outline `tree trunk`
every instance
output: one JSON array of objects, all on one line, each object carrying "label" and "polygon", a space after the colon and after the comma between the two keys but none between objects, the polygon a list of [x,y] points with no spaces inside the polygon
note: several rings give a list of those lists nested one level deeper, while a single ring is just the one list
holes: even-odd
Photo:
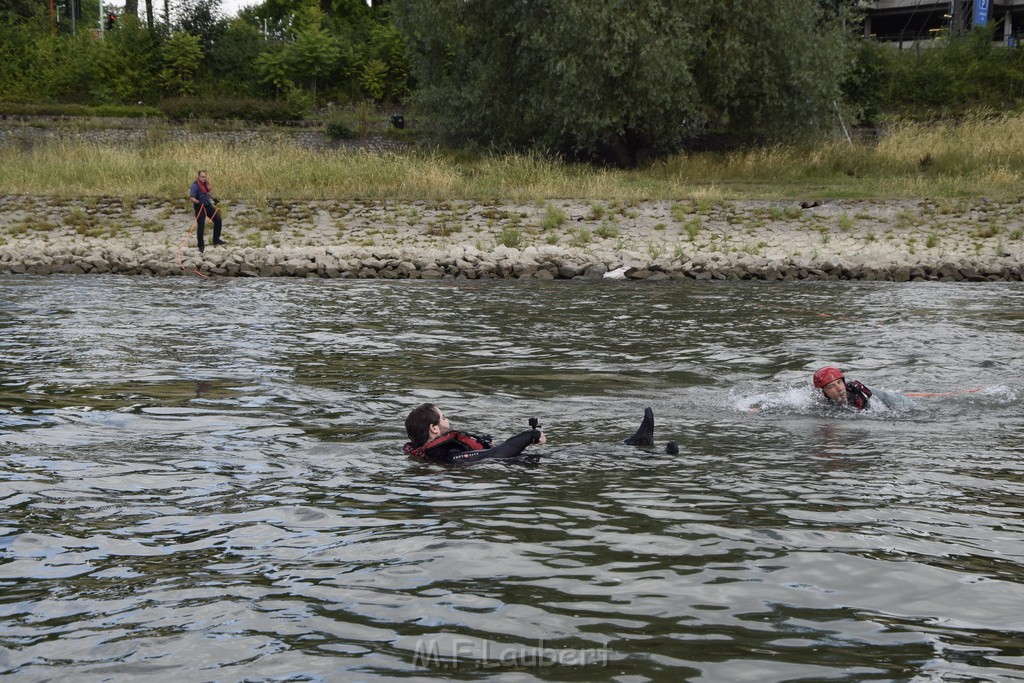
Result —
[{"label": "tree trunk", "polygon": [[125,7],[124,12],[133,16],[138,16],[138,0],[125,0]]},{"label": "tree trunk", "polygon": [[153,0],[145,0],[146,14],[147,27],[150,32],[152,32],[154,28],[153,4]]},{"label": "tree trunk", "polygon": [[611,151],[617,165],[621,168],[636,168],[650,158],[653,147],[653,142],[649,136],[638,134],[634,130],[627,129],[624,134],[616,136],[611,145]]}]

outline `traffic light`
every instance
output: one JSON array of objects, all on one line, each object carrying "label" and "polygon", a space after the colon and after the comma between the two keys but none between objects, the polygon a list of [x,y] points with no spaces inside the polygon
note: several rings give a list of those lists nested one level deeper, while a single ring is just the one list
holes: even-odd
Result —
[{"label": "traffic light", "polygon": [[116,13],[111,12],[106,15],[105,26],[105,30],[109,31],[114,29],[116,23],[117,17]]}]

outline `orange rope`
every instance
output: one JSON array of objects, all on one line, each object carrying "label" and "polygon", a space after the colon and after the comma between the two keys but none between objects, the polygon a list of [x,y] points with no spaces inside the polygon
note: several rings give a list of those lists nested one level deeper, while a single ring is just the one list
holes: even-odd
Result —
[{"label": "orange rope", "polygon": [[[194,230],[198,229],[198,222],[199,214],[197,213],[195,218],[189,227],[186,232],[185,238],[181,244],[177,253],[177,262],[181,271],[187,270],[182,262],[182,253],[188,242]],[[199,276],[208,279],[212,277],[203,273],[193,267],[192,272]],[[211,220],[220,212],[220,207],[217,207],[212,215],[206,217]],[[200,210],[205,216],[206,212],[205,205]]]}]

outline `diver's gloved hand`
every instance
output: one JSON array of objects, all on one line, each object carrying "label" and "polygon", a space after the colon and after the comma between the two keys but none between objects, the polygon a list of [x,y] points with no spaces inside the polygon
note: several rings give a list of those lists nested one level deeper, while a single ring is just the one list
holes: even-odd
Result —
[{"label": "diver's gloved hand", "polygon": [[532,443],[538,444],[542,444],[546,443],[546,438],[540,428],[539,420],[535,417],[531,417],[528,422],[533,436]]}]

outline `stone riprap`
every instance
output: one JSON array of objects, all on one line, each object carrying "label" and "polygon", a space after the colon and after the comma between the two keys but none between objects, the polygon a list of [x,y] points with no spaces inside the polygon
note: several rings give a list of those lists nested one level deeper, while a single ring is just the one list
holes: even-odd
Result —
[{"label": "stone riprap", "polygon": [[524,204],[498,202],[265,201],[224,203],[226,246],[208,246],[204,255],[197,251],[188,200],[0,196],[0,273],[53,274],[203,275],[257,277],[388,278],[515,278],[556,279],[621,277],[639,280],[813,279],[1021,281],[1024,264],[1024,204],[983,200],[828,201],[804,208],[797,202],[732,201],[728,202],[660,201],[634,203],[555,200]]}]

